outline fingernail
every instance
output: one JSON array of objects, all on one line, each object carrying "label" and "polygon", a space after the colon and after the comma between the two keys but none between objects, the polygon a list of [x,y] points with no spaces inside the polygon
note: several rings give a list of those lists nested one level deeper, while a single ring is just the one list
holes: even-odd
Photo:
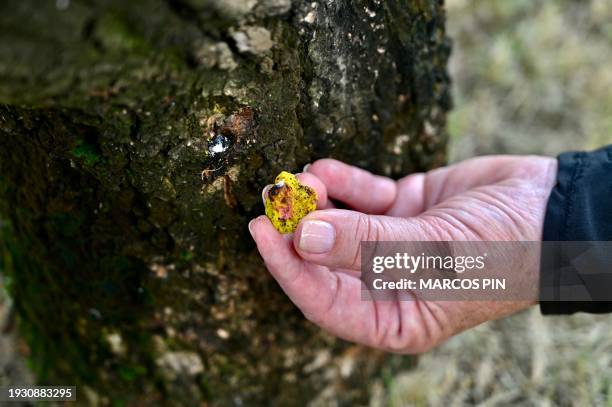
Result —
[{"label": "fingernail", "polygon": [[256,219],[252,219],[248,224],[248,229],[251,235],[253,236],[253,230],[252,230],[255,220]]},{"label": "fingernail", "polygon": [[265,206],[267,195],[267,194],[269,190],[273,185],[274,184],[267,184],[262,190],[261,197],[262,195],[262,201]]},{"label": "fingernail", "polygon": [[335,239],[335,231],[333,226],[329,223],[318,220],[307,220],[303,222],[299,242],[299,247],[301,251],[317,254],[325,253],[331,250],[334,245]]},{"label": "fingernail", "polygon": [[303,168],[302,172],[307,172],[308,168],[311,166],[311,163],[307,163]]}]

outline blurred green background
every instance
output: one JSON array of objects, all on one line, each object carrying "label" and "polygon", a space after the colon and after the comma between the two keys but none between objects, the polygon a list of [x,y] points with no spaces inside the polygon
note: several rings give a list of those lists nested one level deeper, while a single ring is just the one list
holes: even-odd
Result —
[{"label": "blurred green background", "polygon": [[612,1],[608,0],[476,0],[447,0],[447,28],[454,45],[450,68],[454,84],[455,109],[450,116],[449,129],[452,136],[451,160],[455,161],[476,155],[498,153],[536,153],[554,155],[569,149],[594,148],[612,140]]},{"label": "blurred green background", "polygon": [[[571,149],[591,149],[612,142],[612,0],[571,1],[567,0],[447,0],[447,27],[454,44],[450,67],[453,86],[455,107],[449,118],[449,130],[451,135],[450,160],[457,161],[477,155],[505,153],[554,155]],[[501,405],[574,406],[612,405],[612,316],[541,317],[539,309],[535,308],[504,320],[485,324],[452,339],[447,343],[420,358],[416,369],[392,379],[389,393],[381,389],[373,405],[427,405],[448,406],[470,404],[493,406]]]},{"label": "blurred green background", "polygon": [[[564,150],[588,149],[612,142],[612,0],[447,0],[449,34],[455,42],[450,68],[453,81],[455,108],[449,119],[451,162],[477,155],[503,153],[555,155]],[[417,368],[379,384],[371,399],[371,405],[459,405],[468,404],[497,405],[612,405],[612,317],[604,316],[542,317],[536,307],[529,311],[504,320],[486,324],[460,335],[433,351],[420,357]],[[14,350],[20,346],[2,329],[11,323],[7,316],[8,299],[2,297],[0,286],[0,387],[8,382],[26,384],[29,378]]]}]

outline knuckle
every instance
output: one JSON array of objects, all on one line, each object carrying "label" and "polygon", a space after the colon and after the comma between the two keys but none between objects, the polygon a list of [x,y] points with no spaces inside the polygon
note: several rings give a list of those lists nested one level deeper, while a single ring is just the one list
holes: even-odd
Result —
[{"label": "knuckle", "polygon": [[381,241],[385,235],[386,225],[377,218],[363,214],[359,214],[354,227],[354,236],[356,236],[356,244],[353,249],[351,265],[353,269],[361,268],[361,245],[360,243],[364,241],[377,242]]},{"label": "knuckle", "polygon": [[376,241],[380,240],[381,236],[381,229],[384,227],[378,219],[364,214],[360,214],[357,220],[356,227],[356,236],[358,236],[361,241]]}]

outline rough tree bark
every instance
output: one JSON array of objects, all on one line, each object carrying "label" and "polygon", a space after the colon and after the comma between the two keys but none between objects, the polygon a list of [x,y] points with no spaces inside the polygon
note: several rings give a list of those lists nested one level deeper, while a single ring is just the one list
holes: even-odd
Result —
[{"label": "rough tree bark", "polygon": [[267,274],[246,231],[248,219],[263,212],[259,192],[281,169],[297,172],[306,163],[328,155],[391,177],[437,166],[444,161],[445,115],[450,103],[446,64],[450,49],[445,30],[442,0],[368,1],[215,0],[75,1],[7,0],[0,5],[0,164],[1,268],[15,302],[21,334],[30,347],[31,364],[40,383],[79,385],[82,402],[193,404],[197,400],[210,400],[216,405],[264,402],[290,404],[333,396],[346,403],[366,401],[371,381],[410,359],[392,358],[330,338],[304,320]]}]

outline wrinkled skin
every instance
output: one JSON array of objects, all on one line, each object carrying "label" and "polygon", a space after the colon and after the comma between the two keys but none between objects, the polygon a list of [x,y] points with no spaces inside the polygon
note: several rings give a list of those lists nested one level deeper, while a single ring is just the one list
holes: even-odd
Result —
[{"label": "wrinkled skin", "polygon": [[[298,175],[299,181],[314,188],[319,196],[318,209],[304,218],[293,235],[280,235],[264,215],[254,219],[249,228],[268,269],[288,296],[301,310],[307,318],[329,332],[345,339],[385,350],[404,353],[418,353],[426,351],[453,335],[486,321],[502,317],[533,305],[536,301],[439,301],[423,301],[407,290],[397,301],[365,301],[361,299],[360,260],[359,242],[367,240],[415,241],[419,240],[532,241],[541,241],[546,204],[555,181],[557,163],[551,158],[532,156],[492,156],[472,159],[458,164],[424,173],[412,174],[395,182],[330,159],[319,160],[308,167],[307,172]],[[305,223],[314,220],[332,224],[335,235],[332,247],[326,252],[312,253],[305,250],[301,235]],[[538,281],[537,264],[526,265],[534,284]],[[335,209],[333,201],[339,201],[353,210]],[[504,270],[513,271],[513,264],[503,264]]]}]

